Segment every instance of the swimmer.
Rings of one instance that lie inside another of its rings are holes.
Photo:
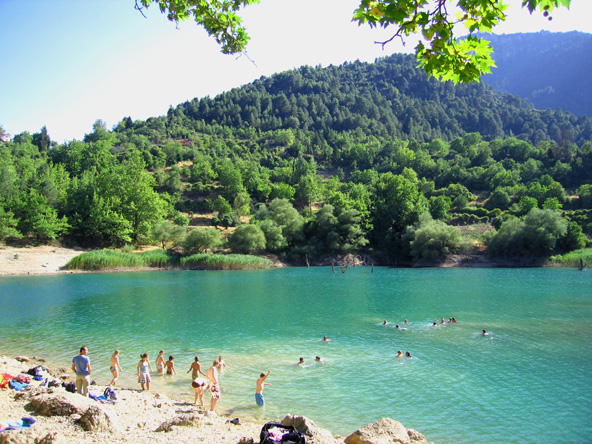
[[[388,325],[388,324],[387,320],[384,320],[383,324],[384,326]]]
[[[160,350],[160,351],[156,359],[156,362],[157,372],[161,374],[164,374],[165,361],[164,358],[164,350]]]
[[[412,357],[410,353],[410,352],[407,351],[405,354],[405,357],[409,359],[412,359]]]
[[[399,350],[397,353],[396,357],[398,358],[402,358],[403,356],[402,351]]]
[[[398,325],[400,324],[396,324],[396,329],[400,330],[401,331],[407,331],[407,328],[402,328]]]
[[[304,359],[305,358],[301,357],[300,356],[298,364],[296,365],[300,366],[304,365],[305,361],[304,363]]]
[[[320,356],[316,356],[315,358],[315,362],[319,362],[324,363],[327,361],[325,359],[321,359]]]
[[[200,373],[205,376],[205,372],[204,374],[201,369],[201,365],[199,362],[199,358],[200,357],[196,356],[194,357],[194,361],[191,365],[190,368],[187,372],[187,373],[192,372],[192,379],[194,379],[198,377]]]
[[[437,326],[437,322],[434,321],[431,325],[432,326]]]
[[[324,336],[323,339],[316,341],[319,342],[328,342],[333,341],[332,339],[328,339],[328,337],[326,336]]]
[[[490,336],[490,333],[488,332],[484,329],[483,328],[482,335],[483,336]]]
[[[440,322],[440,324],[444,324],[445,322],[444,317],[441,317]]]
[[[452,323],[457,323],[457,321],[454,317],[450,318],[452,319]]]
[[[270,383],[266,383],[264,382],[270,374],[269,370],[266,375],[266,373],[261,373],[259,378],[257,379],[256,384],[256,393],[255,397],[257,405],[262,407],[265,403],[265,401],[262,392],[263,392],[264,386],[272,386],[272,384]]]
[[[172,375],[177,373],[174,367],[174,362],[173,364],[174,356],[170,354],[169,359],[165,364],[166,369],[166,373]]]
[[[408,322],[409,324],[408,319],[404,319],[404,324],[408,324]]]
[[[194,404],[197,405],[198,398],[202,407],[204,406],[203,400],[203,396],[204,390],[208,388],[209,384],[208,380],[204,378],[200,377],[195,377],[192,382],[192,387],[195,392],[195,399]]]
[[[228,367],[224,360],[222,355],[219,355],[218,362],[219,362],[219,366],[220,370],[226,369]]]
[[[115,350],[111,358],[110,366],[110,370],[113,376],[112,380],[109,384],[109,386],[115,386],[117,378],[118,378],[120,372],[122,372],[122,369],[119,362],[119,350]]]

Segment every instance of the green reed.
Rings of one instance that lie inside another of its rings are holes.
[[[273,263],[267,259],[255,256],[235,254],[222,255],[218,254],[198,254],[182,258],[180,254],[160,249],[137,253],[126,252],[109,249],[103,249],[83,253],[70,260],[66,265],[67,270],[88,270],[95,271],[99,270],[122,269],[155,268],[163,269],[180,268],[189,269],[194,268],[220,270],[265,269],[273,267]]]
[[[545,265],[551,266],[579,268],[582,263],[586,267],[592,267],[592,248],[584,248],[567,253],[562,255],[558,255],[552,256],[548,259]]]

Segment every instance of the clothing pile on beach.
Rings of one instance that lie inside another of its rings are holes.
[[[30,428],[32,424],[33,424],[37,421],[30,417],[24,417],[19,420],[11,420],[0,422],[0,434],[6,431],[15,430],[19,430],[23,428]]]
[[[28,386],[32,380],[38,381],[47,386],[49,382],[49,375],[46,368],[42,366],[37,366],[30,369],[24,374],[14,376],[7,373],[0,374],[0,388],[10,388],[19,391]]]
[[[306,439],[304,435],[300,433],[292,426],[286,426],[276,423],[267,423],[262,428],[260,435],[260,444],[274,444],[278,443],[289,444],[306,444]]]
[[[5,373],[0,374],[0,388],[11,388],[15,390],[19,391],[26,387],[30,384],[31,380],[29,376],[25,375],[21,375],[15,376]]]

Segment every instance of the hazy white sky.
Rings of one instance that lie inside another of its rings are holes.
[[[372,42],[390,37],[388,32],[361,27],[351,22],[352,12],[359,4],[359,0],[262,0],[244,11],[244,22],[252,38],[247,49],[249,58],[223,55],[215,41],[193,22],[180,23],[179,29],[153,6],[145,18],[134,9],[134,0],[0,0],[0,123],[11,136],[25,131],[38,132],[45,124],[51,139],[60,142],[77,139],[92,131],[92,124],[98,119],[105,120],[109,129],[127,115],[135,120],[166,114],[168,107],[196,97],[213,96],[261,77],[304,65],[339,65],[346,61],[368,61],[397,52],[411,52],[416,42],[409,42],[405,48],[398,42],[393,42],[383,50]],[[541,16],[530,15],[519,7],[521,0],[509,0],[512,4],[506,23],[496,28],[496,33],[535,32],[543,29],[556,32],[577,31],[592,33],[592,0],[572,0],[571,10],[556,10],[551,22]]]

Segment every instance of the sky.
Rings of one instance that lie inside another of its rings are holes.
[[[397,39],[383,48],[373,42],[388,39],[393,31],[359,26],[350,19],[361,0],[264,0],[243,10],[244,24],[251,37],[246,56],[224,55],[214,40],[191,20],[175,26],[154,6],[145,12],[146,18],[134,9],[135,0],[0,0],[0,125],[13,136],[24,131],[35,134],[45,125],[51,139],[60,142],[79,140],[92,131],[93,123],[100,118],[111,128],[128,115],[134,120],[165,115],[169,107],[197,97],[214,96],[262,77],[302,66],[329,66],[357,60],[372,62],[377,58],[400,52],[412,52],[416,42],[410,40],[404,47]],[[507,22],[495,28],[497,34],[546,30],[554,32],[578,31],[592,33],[592,0],[573,0],[570,10],[555,10],[552,21],[519,8],[522,0],[510,0]]]

